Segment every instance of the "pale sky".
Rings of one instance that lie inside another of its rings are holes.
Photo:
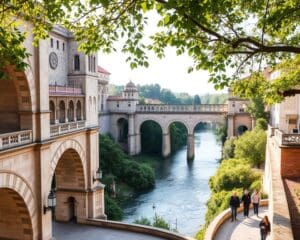
[[[153,84],[158,83],[163,88],[171,89],[174,92],[186,92],[192,95],[198,94],[202,95],[206,93],[216,93],[216,92],[212,84],[208,82],[209,74],[204,71],[195,71],[191,73],[187,73],[188,67],[193,65],[192,59],[185,54],[178,56],[177,57],[175,48],[168,48],[165,53],[165,56],[162,60],[157,58],[154,53],[150,52],[147,54],[149,58],[148,61],[150,65],[148,68],[142,67],[132,70],[129,65],[130,64],[125,62],[126,56],[120,51],[109,55],[99,54],[98,63],[101,66],[111,73],[110,79],[110,83],[118,85],[124,85],[131,80],[136,84],[144,85],[145,84]],[[153,11],[148,14],[149,23],[145,33],[146,38],[152,34],[157,30],[156,23],[160,17]],[[217,93],[226,92],[226,90],[221,91]],[[121,45],[120,43],[115,45]]]

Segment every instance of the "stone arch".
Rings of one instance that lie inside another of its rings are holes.
[[[16,70],[14,66],[8,66],[3,68],[4,70],[6,79],[2,80],[0,83],[0,124],[4,129],[0,130],[1,131],[16,131],[26,129],[32,129],[32,113],[33,109],[32,92],[31,92],[34,88],[32,80],[30,82],[30,75],[32,78],[32,72],[31,74],[30,68],[25,72],[20,72]]]
[[[174,120],[169,121],[166,126],[167,126],[167,129],[170,129],[171,124],[175,123],[179,123],[182,124],[186,129],[188,134],[189,132],[190,134],[190,128],[189,124],[182,120],[176,120],[172,119]]]
[[[244,125],[240,125],[237,127],[237,131],[238,135],[242,135],[244,132],[248,131],[248,127]]]
[[[120,143],[127,143],[128,133],[128,119],[124,118],[125,117],[121,117],[117,119],[117,141]]]
[[[83,148],[79,142],[75,140],[66,140],[66,141],[60,144],[51,159],[50,166],[50,174],[49,178],[47,182],[46,192],[45,193],[44,198],[48,198],[48,195],[51,189],[51,185],[52,179],[59,161],[65,152],[66,152],[70,149],[73,150],[73,154],[75,151],[77,155],[78,154],[79,159],[83,168],[83,175],[84,179],[83,180],[86,185],[86,156],[85,152]]]
[[[1,203],[9,202],[8,206],[6,203],[3,207],[4,207],[5,211],[13,211],[14,218],[12,224],[15,227],[12,231],[13,234],[18,234],[17,239],[26,239],[24,240],[37,239],[38,237],[38,223],[37,204],[36,199],[28,183],[23,178],[12,172],[0,172],[0,191],[1,195],[0,208],[0,212],[1,214]],[[2,218],[7,221],[6,226],[6,233],[1,231],[2,228],[0,228],[0,237],[8,238],[13,236],[1,236],[1,234],[11,234],[8,226],[10,225],[9,218]],[[20,216],[20,219],[16,219],[16,216]],[[19,228],[16,232],[15,226]]]
[[[65,113],[66,105],[64,101],[62,100],[60,100],[59,105],[59,113],[58,115],[59,123],[64,123],[65,121],[65,116],[66,118]]]
[[[50,114],[50,124],[55,124],[55,104],[53,100],[50,100],[49,104]]]
[[[74,121],[74,110],[75,112],[74,108],[74,105],[73,100],[70,100],[68,104],[68,121]]]
[[[136,132],[137,134],[140,133],[140,130],[143,123],[147,121],[152,121],[158,124],[160,127],[163,133],[167,128],[168,130],[168,125],[165,125],[163,124],[158,120],[154,118],[148,117],[150,118],[146,118],[140,119],[142,120],[138,122],[137,125]]]
[[[82,120],[82,104],[80,100],[78,100],[76,104],[76,119],[78,120]]]

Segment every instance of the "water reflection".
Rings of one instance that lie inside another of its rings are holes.
[[[221,155],[221,147],[217,144],[216,139],[212,131],[195,132],[195,159],[192,161],[186,161],[187,151],[186,145],[169,158],[162,161],[156,173],[156,184],[155,189],[139,196],[125,208],[125,213],[124,222],[132,222],[136,219],[143,217],[152,218],[156,213],[164,218],[171,226],[171,228],[177,228],[180,233],[191,236],[194,236],[204,222],[206,208],[205,204],[209,197],[210,193],[208,185],[209,177],[213,175],[217,167],[218,163],[216,159],[219,159]]]

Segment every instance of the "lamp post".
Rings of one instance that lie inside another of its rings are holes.
[[[98,181],[96,180],[100,181],[102,178],[102,172],[99,167],[98,170],[95,172],[94,181]]]

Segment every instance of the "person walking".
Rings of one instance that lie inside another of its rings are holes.
[[[254,213],[258,218],[258,212],[259,204],[261,197],[260,192],[256,189],[255,189],[251,196],[251,202],[253,203],[253,207]]]
[[[236,193],[237,192],[233,192],[233,193],[230,199],[231,216],[231,222],[234,222],[232,221],[237,220],[237,209],[240,205],[240,200]]]
[[[243,203],[243,207],[244,217],[249,217],[249,208],[251,201],[251,197],[249,191],[246,189],[245,189],[241,199]]]
[[[270,232],[271,230],[271,226],[267,216],[264,216],[264,217],[261,221],[259,225],[260,228],[261,240],[266,240],[267,236]]]

